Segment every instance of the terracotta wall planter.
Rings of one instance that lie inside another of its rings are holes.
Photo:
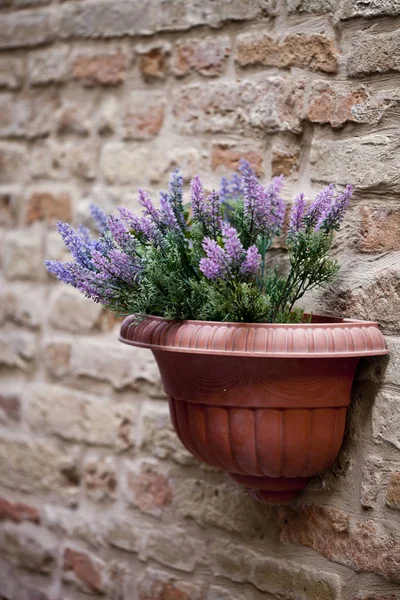
[[[291,325],[218,323],[197,321],[169,321],[156,317],[150,317],[136,325],[131,317],[126,318],[121,328],[120,340],[125,343],[151,349],[158,363],[165,391],[168,396],[172,421],[179,437],[187,449],[200,460],[229,473],[234,480],[248,488],[257,499],[273,503],[287,502],[306,485],[308,478],[329,467],[335,459],[342,443],[353,378],[360,357],[387,354],[385,343],[376,323],[314,316],[312,323]]]

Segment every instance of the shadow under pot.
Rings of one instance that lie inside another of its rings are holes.
[[[306,485],[309,478],[328,468],[336,458],[343,440],[347,408],[350,401],[352,383],[360,357],[388,354],[378,323],[346,319],[338,319],[313,315],[311,323],[291,324],[254,324],[195,321],[172,321],[157,317],[149,317],[136,324],[134,316],[127,317],[122,324],[120,340],[127,344],[151,349],[158,364],[164,389],[168,396],[172,423],[183,445],[198,459],[228,473],[237,482],[247,488],[256,499],[269,503],[287,503]]]

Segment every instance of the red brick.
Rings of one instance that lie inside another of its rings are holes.
[[[208,38],[201,40],[191,40],[179,42],[175,46],[173,71],[178,76],[183,76],[188,74],[189,72],[194,71],[206,76],[216,76],[222,73],[225,69],[226,63],[230,53],[230,45],[229,38],[226,37],[222,38]]]
[[[340,127],[347,122],[364,122],[372,118],[372,113],[366,114],[363,112],[370,101],[370,96],[365,88],[361,87],[351,90],[338,89],[326,82],[317,82],[313,86],[308,107],[307,117],[312,122],[322,124],[329,124],[333,127]]]
[[[400,510],[400,471],[392,473],[387,490],[386,503],[390,508]]]
[[[360,217],[357,246],[360,251],[374,253],[400,250],[400,211],[396,208],[380,207],[369,207],[364,205],[359,208]]]
[[[321,554],[334,561],[347,566],[358,572],[377,573],[396,583],[400,583],[400,540],[393,532],[385,531],[382,527],[372,520],[358,521],[352,521],[349,515],[336,508],[313,505],[294,507],[279,507],[278,512],[280,531],[280,540],[285,543],[299,544],[310,547]]]
[[[240,150],[234,145],[227,143],[214,143],[212,147],[211,164],[213,170],[223,167],[230,171],[237,171],[240,163],[240,159],[243,158],[248,161],[258,176],[264,175],[263,158],[262,153],[255,150]]]
[[[105,592],[105,585],[103,575],[104,563],[98,559],[91,556],[85,553],[77,551],[67,547],[64,552],[64,561],[63,565],[64,575],[64,579],[69,580],[71,575],[73,580],[77,580],[77,583],[89,590],[101,594]]]
[[[145,102],[140,106],[138,105],[132,108],[132,110],[126,113],[123,122],[125,133],[125,139],[144,140],[150,139],[158,134],[164,122],[165,110],[165,104],[161,102],[146,104]]]
[[[147,81],[157,80],[165,78],[168,71],[168,51],[163,47],[155,47],[141,53],[139,60],[139,68],[143,78]]]
[[[65,193],[55,194],[48,192],[35,192],[31,194],[26,207],[26,214],[25,221],[29,224],[39,220],[44,220],[49,224],[54,224],[57,220],[70,221],[72,217],[71,200],[69,194]]]
[[[132,470],[128,472],[127,477],[128,500],[134,505],[144,512],[158,515],[165,508],[171,504],[172,498],[172,492],[169,481],[166,477],[150,465],[144,464],[139,471]]]
[[[297,173],[299,169],[300,152],[288,152],[275,149],[273,151],[271,164],[272,168],[272,175],[275,176],[284,175],[285,177],[289,177],[295,173]]]
[[[10,520],[19,523],[24,521],[28,521],[34,523],[40,523],[40,513],[35,507],[31,506],[21,503],[14,503],[10,502],[4,498],[0,498],[0,521],[6,520]]]
[[[90,87],[97,85],[110,86],[117,85],[125,81],[129,65],[128,57],[121,53],[111,55],[81,56],[76,58],[72,65],[72,69],[71,73],[72,77],[77,80],[85,86]]]
[[[200,587],[193,584],[180,581],[176,581],[173,577],[165,573],[149,569],[146,573],[144,578],[140,582],[138,588],[138,600],[201,600],[202,595]]]
[[[236,60],[241,67],[257,65],[272,66],[283,68],[296,67],[331,73],[336,73],[338,68],[337,56],[338,52],[333,40],[321,34],[292,34],[285,37],[283,41],[279,42],[264,34],[251,35],[245,34],[239,37]]]

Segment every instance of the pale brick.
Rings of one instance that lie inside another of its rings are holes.
[[[73,288],[69,288],[65,286],[58,286],[50,299],[48,315],[50,323],[53,327],[74,333],[82,333],[90,331],[99,323],[100,316],[103,310],[102,305],[94,303]]]
[[[37,350],[36,336],[29,332],[19,329],[13,329],[6,327],[0,333],[0,364],[10,367],[15,367],[23,371],[29,371],[29,363],[35,358]]]
[[[42,254],[41,241],[38,235],[25,232],[13,231],[6,234],[2,240],[3,252],[3,268],[5,277],[10,280],[23,279],[35,280],[40,278],[44,271],[42,260]]]
[[[0,48],[14,48],[39,45],[51,41],[54,36],[54,26],[52,22],[50,13],[45,11],[35,10],[37,11],[25,11],[18,13],[3,14],[0,23]]]
[[[26,581],[25,574],[11,565],[8,561],[0,560],[0,580],[2,585],[1,589],[2,595],[6,600],[51,600],[49,595],[42,589],[38,588],[43,586],[37,583],[39,582]]]
[[[392,136],[381,134],[370,134],[372,135],[357,138],[333,141],[314,141],[310,158],[311,166],[311,177],[315,181],[331,182],[341,184],[351,183],[361,189],[386,185],[397,189],[398,183],[397,155],[399,144],[398,139]]]
[[[299,133],[302,129],[302,122],[304,115],[304,80],[292,78],[271,77],[259,82],[252,81],[226,82],[213,83],[207,86],[196,84],[181,88],[175,92],[175,98],[173,110],[175,118],[182,132],[191,134],[205,132],[236,132],[256,130],[261,130],[270,133],[281,131],[290,131]]]
[[[49,374],[55,378],[61,378],[69,372],[71,349],[71,344],[69,341],[57,340],[52,340],[45,343],[43,350],[43,358],[44,364]]]
[[[22,181],[28,165],[28,160],[25,146],[21,144],[4,144],[0,144],[0,183],[11,183],[17,181]]]
[[[37,384],[26,389],[27,418],[32,430],[39,432],[47,432],[67,441],[73,442],[112,447],[118,450],[125,449],[133,445],[133,429],[136,419],[136,412],[134,404],[117,403],[113,404],[105,399],[59,386],[44,384]]]
[[[246,596],[246,592],[242,593],[238,592],[239,593],[233,592],[229,589],[226,589],[218,585],[212,585],[209,589],[207,597],[207,600],[247,600],[249,596]]]
[[[97,149],[91,144],[87,144],[83,143],[78,146],[72,145],[68,152],[68,162],[70,171],[72,174],[80,179],[87,181],[92,181],[96,178],[97,168]]]
[[[0,441],[0,484],[5,488],[41,496],[48,494],[53,497],[67,498],[76,493],[79,482],[71,475],[73,471],[75,458],[50,442],[32,441],[27,441],[16,439],[10,440],[3,438]]]
[[[58,536],[69,537],[81,541],[95,549],[99,549],[105,545],[103,530],[106,520],[99,520],[98,515],[94,512],[71,510],[54,504],[46,504],[42,511],[42,519],[43,525]]]
[[[22,8],[35,7],[43,5],[47,5],[52,1],[50,0],[12,0],[13,2],[13,6],[16,8]]]
[[[55,565],[57,546],[55,541],[50,534],[42,530],[39,536],[36,531],[23,529],[17,525],[13,524],[3,524],[0,529],[0,552],[2,557],[17,565],[35,572],[47,574],[51,572]]]
[[[157,467],[157,463],[147,461],[137,465],[133,465],[127,468],[125,479],[125,494],[126,498],[130,504],[138,508],[143,512],[157,517],[161,517],[166,508],[171,504],[172,498],[172,493],[171,484],[169,478]]]
[[[152,527],[147,530],[141,538],[140,547],[140,557],[145,559],[150,558],[155,560],[161,564],[176,569],[187,572],[193,572],[196,566],[203,563],[206,550],[205,542],[196,537],[190,536],[186,530],[180,527],[174,526],[166,527]]]
[[[350,76],[361,76],[375,73],[400,72],[400,34],[396,32],[390,33],[370,35],[366,33],[352,40],[352,44],[348,54],[347,67],[347,71]]]
[[[364,17],[393,16],[400,15],[400,0],[340,0],[339,17],[342,19],[348,19],[354,17]]]
[[[124,135],[125,139],[140,140],[148,140],[156,136],[160,131],[163,125],[165,116],[165,103],[160,99],[153,99],[146,97],[136,97],[134,102],[130,103],[125,113],[123,120]]]
[[[400,471],[396,471],[391,474],[387,491],[386,500],[386,504],[392,509],[400,510]]]
[[[102,343],[95,340],[80,339],[73,345],[71,361],[71,371],[77,376],[84,376],[101,381],[106,381],[118,390],[128,386],[138,391],[147,389],[149,391],[159,384],[159,374],[154,360],[149,352],[131,347],[125,347],[117,343],[108,342]]]
[[[0,190],[0,227],[4,226],[9,228],[15,224],[17,216],[19,200],[18,195],[14,190],[10,189],[6,191],[5,187],[4,191]]]
[[[20,395],[16,392],[8,392],[4,390],[0,393],[0,423],[2,424],[13,423],[18,423],[21,419],[21,400]]]
[[[96,85],[113,86],[123,83],[126,78],[130,62],[128,56],[120,52],[113,54],[82,55],[75,58],[71,66],[71,74],[72,78],[78,81],[84,86],[91,87]]]
[[[362,507],[370,509],[377,507],[382,499],[380,497],[387,486],[390,477],[391,471],[390,463],[378,457],[369,457],[365,462],[363,469],[363,473],[361,488],[361,495],[360,499]]]
[[[141,436],[141,449],[149,452],[158,459],[170,459],[183,466],[197,463],[195,458],[184,448],[172,427],[170,419],[168,406],[165,402],[146,402],[143,406],[141,414],[142,423]]]
[[[317,13],[321,13],[330,12],[335,10],[337,6],[337,0],[287,0],[287,4],[289,13],[301,12]]]
[[[238,36],[238,45],[236,57],[237,63],[243,67],[256,65],[273,66],[283,68],[296,67],[331,73],[337,72],[338,66],[338,51],[333,40],[321,34],[289,34],[283,40],[278,42],[264,34],[245,34]]]
[[[28,82],[32,85],[40,85],[52,83],[60,83],[66,80],[68,72],[68,61],[69,51],[66,46],[58,46],[43,50],[32,51],[28,56],[27,67],[27,76]]]
[[[381,391],[378,395],[375,401],[373,411],[373,435],[376,440],[388,442],[400,450],[400,402],[397,394],[386,391]]]
[[[196,40],[196,39],[178,42],[175,47],[174,53],[173,70],[177,76],[184,76],[194,71],[206,76],[219,76],[225,69],[226,65],[231,49],[229,38],[224,37],[220,38],[206,38],[202,40]]]
[[[249,162],[258,177],[264,176],[263,154],[261,150],[254,149],[241,149],[241,147],[234,144],[226,143],[220,143],[214,142],[212,146],[211,162],[211,166],[214,171],[221,167],[233,172],[238,170],[240,163],[240,159],[242,158]]]
[[[45,304],[46,292],[38,286],[32,286],[32,284],[18,283],[9,288],[14,298],[13,306],[9,313],[9,319],[18,325],[26,328],[35,329],[39,329],[44,319],[46,309]]]
[[[396,583],[400,583],[400,542],[394,531],[385,530],[383,526],[372,520],[366,520],[352,521],[349,515],[340,510],[335,508],[313,505],[293,507],[283,507],[278,510],[280,525],[280,538],[282,542],[300,544],[310,547],[331,560],[350,567],[358,572],[376,573]]]
[[[113,515],[108,521],[105,536],[108,543],[113,547],[127,552],[138,553],[140,549],[143,538],[144,532],[141,527],[133,527],[132,521],[130,519],[120,516]]]
[[[0,98],[0,135],[4,137],[26,137],[30,139],[47,136],[50,132],[52,127],[52,116],[58,105],[56,96],[53,90],[49,89],[43,89],[41,90],[31,90],[31,94],[29,98],[25,97],[15,97],[9,94],[3,94]]]
[[[117,495],[117,467],[114,457],[107,457],[101,458],[97,456],[92,456],[85,461],[84,469],[84,473],[83,477],[86,496],[90,499],[96,502],[112,501],[116,499]]]
[[[150,153],[148,149],[141,147],[112,142],[104,145],[101,153],[100,166],[104,174],[107,183],[114,184],[132,184],[139,185],[148,174],[150,162]]]
[[[201,586],[180,580],[170,574],[153,569],[147,569],[143,578],[139,581],[138,588],[138,600],[160,600],[168,598],[168,600],[202,600],[203,596]]]
[[[19,89],[22,85],[24,77],[24,68],[22,59],[18,58],[10,57],[0,57],[0,87],[4,87],[13,90]]]
[[[136,50],[139,55],[139,68],[142,76],[145,81],[163,80],[167,76],[170,50],[168,45],[162,44],[161,45],[152,47],[137,47]]]
[[[214,575],[225,577],[236,582],[249,582],[263,592],[267,592],[284,598],[300,600],[337,600],[341,598],[339,577],[319,570],[302,568],[296,564],[280,559],[274,559],[262,552],[252,549],[247,546],[223,540],[219,540],[211,543],[209,551],[210,555],[211,568]]]

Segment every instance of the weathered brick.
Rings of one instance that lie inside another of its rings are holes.
[[[38,279],[43,274],[43,270],[41,241],[38,235],[34,234],[24,233],[17,231],[11,231],[4,236],[3,241],[3,267],[5,277],[9,280],[23,279],[30,280]]]
[[[87,332],[95,328],[98,323],[103,309],[101,305],[95,304],[76,290],[60,286],[55,291],[53,295],[50,299],[49,310],[49,323],[56,328],[75,333],[82,333]]]
[[[263,592],[267,592],[283,598],[301,600],[337,600],[341,598],[339,577],[316,569],[307,569],[300,567],[296,564],[280,559],[274,559],[264,553],[250,548],[246,545],[242,545],[224,540],[218,540],[210,544],[209,553],[211,568],[215,576],[222,576],[236,582],[248,582]]]
[[[43,350],[43,358],[45,366],[50,375],[56,378],[62,377],[68,373],[69,369],[71,350],[71,343],[67,341],[49,341],[45,343]]]
[[[390,508],[400,510],[400,471],[396,471],[391,474],[387,491],[386,499],[386,503]]]
[[[338,51],[333,40],[321,34],[289,34],[281,41],[277,41],[265,34],[245,34],[238,36],[238,45],[236,57],[236,62],[243,67],[255,65],[275,66],[282,68],[297,67],[330,73],[337,73],[338,65]]]
[[[121,344],[108,342],[102,343],[95,340],[80,339],[73,346],[71,360],[71,371],[77,376],[84,376],[101,381],[107,381],[118,390],[128,386],[138,391],[143,390],[152,391],[159,385],[159,374],[154,360],[148,352],[130,347],[125,347]]]
[[[125,449],[133,444],[133,427],[136,420],[136,411],[134,405],[123,403],[112,403],[88,394],[53,385],[43,384],[38,384],[26,389],[27,418],[33,431],[50,433],[64,440],[92,445],[109,446],[117,449]]]
[[[395,137],[381,133],[351,139],[330,141],[326,140],[317,140],[313,143],[310,160],[311,166],[311,177],[315,181],[331,182],[341,184],[352,183],[360,189],[372,188],[385,186],[391,186],[396,190],[398,185],[398,172],[396,164],[396,159],[399,143]]]
[[[70,221],[72,217],[72,213],[71,200],[70,196],[67,192],[55,193],[43,191],[37,191],[31,193],[25,208],[25,219],[28,224],[41,220],[46,221],[49,225],[53,225],[59,220],[66,221]]]
[[[32,85],[42,85],[52,83],[60,83],[66,80],[68,72],[68,61],[69,51],[66,46],[58,46],[42,50],[37,50],[33,51],[28,55],[27,66],[27,76],[28,82]]]
[[[15,48],[39,45],[51,41],[54,36],[54,26],[51,20],[51,14],[46,11],[34,10],[36,11],[25,11],[18,13],[12,13],[3,15],[0,23],[0,48]]]
[[[53,569],[55,565],[57,546],[51,535],[44,531],[40,531],[40,535],[36,532],[21,529],[21,526],[9,523],[1,525],[0,532],[0,552],[2,557],[14,564],[38,573],[49,574]]]
[[[153,101],[145,97],[140,100],[139,98],[133,103],[129,105],[123,119],[124,135],[125,139],[140,140],[147,140],[152,138],[158,134],[163,126],[165,114],[165,103],[161,100],[157,100]]]
[[[287,0],[287,5],[289,13],[293,13],[298,12],[322,13],[334,11],[337,6],[337,0]]]
[[[201,585],[197,585],[187,582],[179,580],[167,573],[152,569],[148,569],[138,585],[138,600],[202,600],[202,594]]]
[[[102,595],[106,590],[105,569],[106,565],[101,559],[89,554],[75,550],[71,547],[67,547],[64,552],[63,569],[63,580],[75,583],[77,587],[85,592],[94,592]]]
[[[97,168],[97,148],[91,144],[93,143],[83,143],[78,146],[72,145],[69,149],[67,155],[67,160],[71,174],[72,174],[80,179],[87,181],[92,181],[96,178]]]
[[[116,499],[117,485],[118,487],[117,476],[117,469],[115,461],[113,457],[108,457],[102,458],[93,456],[85,462],[83,479],[85,486],[85,492],[88,498],[96,502],[102,502]]]
[[[175,433],[171,424],[168,407],[164,401],[162,402],[145,402],[142,409],[141,416],[142,420],[141,441],[141,449],[149,452],[158,459],[170,459],[181,465],[186,465],[195,464],[196,460],[192,456],[184,447]]]
[[[359,206],[359,220],[358,241],[357,246],[360,251],[365,252],[383,252],[400,250],[400,211],[394,207],[376,206],[372,207],[365,205]]]
[[[307,116],[311,122],[322,124],[329,124],[333,127],[340,127],[349,122],[365,123],[378,122],[381,117],[383,109],[383,104],[376,99],[371,98],[371,95],[365,87],[361,86],[351,89],[340,87],[324,82],[318,81],[313,84],[308,107]]]
[[[168,46],[164,45],[145,48],[138,47],[137,51],[139,54],[139,67],[141,74],[145,81],[161,80],[165,78],[168,72],[169,64],[168,66],[170,50]]]
[[[248,161],[258,177],[264,176],[263,156],[262,151],[253,149],[251,150],[242,149],[234,144],[226,143],[214,142],[212,146],[211,163],[212,170],[216,170],[220,167],[224,167],[225,169],[233,172],[238,170],[240,163],[240,159],[242,158]]]
[[[25,580],[25,573],[11,565],[8,561],[2,560],[0,562],[0,580],[2,584],[1,592],[5,600],[50,600],[49,595],[43,590],[41,585],[28,579],[28,581]]]
[[[300,157],[300,151],[285,151],[278,148],[274,148],[273,150],[271,162],[272,174],[274,176],[284,175],[286,177],[290,177],[297,173],[299,169]]]
[[[22,85],[24,77],[24,71],[23,62],[21,58],[9,57],[0,57],[0,87],[4,87],[13,90],[19,89]]]
[[[378,395],[375,401],[373,411],[373,435],[375,439],[390,443],[400,450],[400,403],[396,394],[382,390]]]
[[[199,152],[196,148],[188,146],[182,147],[172,147],[168,153],[159,153],[153,157],[150,167],[149,174],[149,179],[152,184],[160,184],[165,185],[169,178],[171,173],[175,168],[179,168],[182,172],[183,180],[184,183],[189,183],[194,176],[199,172],[200,167],[203,163],[202,158],[208,155]]]
[[[158,469],[156,463],[144,462],[139,465],[128,467],[126,475],[126,498],[132,505],[138,508],[143,512],[155,516],[160,517],[164,509],[170,505],[172,500],[172,492],[169,479]]]
[[[15,392],[8,392],[4,390],[0,394],[0,422],[3,423],[8,421],[16,423],[20,421],[21,417],[21,399],[19,394]]]
[[[88,545],[92,548],[97,550],[105,546],[104,533],[104,527],[106,523],[106,519],[99,521],[97,513],[86,511],[85,512],[67,508],[54,504],[44,504],[42,511],[42,522],[45,527],[58,536],[66,538],[67,537],[72,538],[77,541],[81,541]]]
[[[366,33],[354,39],[348,54],[347,67],[347,71],[349,75],[354,77],[377,73],[396,72],[400,71],[400,33],[395,33],[375,34],[373,35]]]
[[[331,560],[348,566],[358,572],[377,573],[397,583],[400,581],[400,543],[394,532],[387,531],[380,525],[372,520],[351,521],[349,515],[336,508],[313,505],[294,507],[281,507],[278,512],[280,523],[280,538],[282,542],[301,544],[310,547]]]
[[[35,358],[37,350],[36,337],[30,332],[18,329],[4,328],[0,333],[0,365],[7,366],[13,368],[17,368],[23,371],[29,371],[29,363]]]
[[[75,458],[50,442],[25,441],[17,439],[10,440],[0,439],[0,483],[5,489],[17,490],[25,493],[36,494],[41,497],[46,494],[56,497],[68,498],[77,491],[77,485],[79,481],[73,480],[71,475]]]
[[[400,5],[399,0],[350,0],[341,0],[338,15],[342,19],[348,19],[354,17],[368,17],[366,18],[382,16],[395,16],[400,14]]]
[[[25,522],[40,523],[40,513],[37,508],[26,504],[11,502],[4,498],[0,497],[0,521],[10,520],[18,523]]]
[[[21,144],[4,144],[0,144],[0,183],[11,183],[22,179],[25,173],[28,161],[25,146]]]
[[[129,58],[121,52],[115,54],[83,55],[76,57],[71,66],[71,74],[72,78],[77,80],[83,85],[89,87],[97,85],[110,86],[114,86],[124,82],[126,78],[129,66]]]
[[[10,227],[15,225],[16,220],[17,216],[18,204],[18,196],[14,191],[10,189],[9,191],[0,191],[0,226]]]
[[[52,0],[12,0],[13,2],[13,7],[18,8],[24,8],[40,6],[49,4]]]
[[[92,126],[93,116],[96,112],[97,106],[93,95],[88,93],[84,88],[80,90],[74,90],[74,94],[70,96],[64,95],[61,105],[55,116],[57,133],[64,135],[70,135],[87,136]]]
[[[178,42],[175,47],[174,52],[173,71],[178,76],[184,76],[194,71],[206,76],[215,76],[220,75],[225,69],[228,56],[229,57],[231,48],[229,38],[223,37],[221,38],[207,38],[200,40],[195,39]]]
[[[33,286],[28,283],[18,283],[8,288],[13,304],[9,306],[8,319],[14,323],[25,328],[34,329],[39,329],[44,319],[45,309],[45,291],[38,286]]]
[[[247,597],[246,592],[242,593],[238,592],[239,593],[233,592],[232,593],[231,589],[226,589],[218,585],[212,585],[209,589],[207,597],[207,600],[246,600]]]
[[[270,133],[280,131],[291,131],[299,133],[302,129],[302,122],[304,115],[304,89],[305,83],[303,79],[284,79],[280,77],[271,77],[259,82],[252,81],[226,82],[213,83],[207,86],[196,84],[181,88],[175,92],[175,97],[173,111],[177,122],[184,133],[223,132],[260,129]]]
[[[30,139],[47,136],[50,132],[52,127],[52,116],[57,107],[57,99],[53,90],[49,89],[31,90],[30,97],[18,97],[8,94],[3,94],[0,98],[0,135],[4,137],[26,137]]]
[[[378,457],[371,456],[367,458],[364,465],[362,474],[361,493],[360,501],[362,506],[369,509],[377,507],[381,500],[380,496],[387,486],[391,471],[390,463]]]

